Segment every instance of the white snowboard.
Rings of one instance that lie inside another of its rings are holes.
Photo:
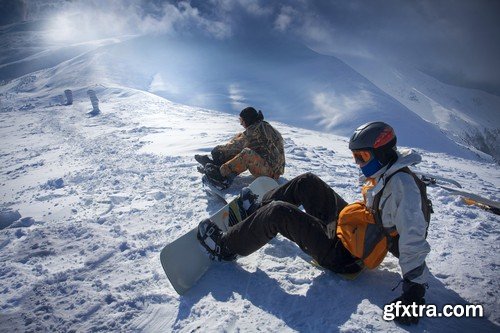
[[[212,261],[209,257],[205,249],[202,247],[197,238],[197,225],[192,230],[165,246],[161,252],[160,257],[161,263],[166,274],[171,284],[178,294],[182,295],[186,292],[201,278],[211,265]],[[235,198],[211,217],[210,220],[217,224],[225,232],[230,225],[233,225],[242,220],[237,200],[239,198]],[[259,201],[266,192],[278,186],[277,182],[271,178],[267,177],[259,177],[248,186],[254,194],[259,195]]]

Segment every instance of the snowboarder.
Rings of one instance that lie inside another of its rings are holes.
[[[240,112],[240,124],[245,128],[244,132],[238,134],[234,137],[226,144],[216,146],[211,152],[211,157],[206,155],[195,155],[195,159],[204,166],[203,170],[209,179],[222,187],[228,187],[237,175],[247,170],[255,177],[262,176],[268,176],[274,179],[278,179],[284,172],[285,164],[285,159],[283,143],[283,139],[280,133],[267,122],[265,121],[262,112],[252,107],[247,107]]]
[[[425,260],[430,248],[426,238],[430,211],[424,190],[407,167],[421,161],[420,155],[410,151],[401,152],[396,149],[397,138],[391,126],[382,122],[370,122],[357,128],[348,143],[356,163],[368,180],[362,190],[365,201],[349,204],[323,181],[312,173],[303,174],[265,194],[259,208],[247,218],[224,233],[208,219],[201,222],[198,228],[198,239],[211,255],[220,260],[233,260],[235,255],[246,256],[261,248],[279,233],[294,242],[321,266],[340,274],[356,273],[365,268],[375,268],[383,259],[388,251],[398,257],[403,277],[402,295],[390,303],[401,301],[404,305],[424,303],[428,271]],[[419,318],[403,315],[394,320],[404,324],[417,323]],[[302,204],[305,212],[298,208]]]

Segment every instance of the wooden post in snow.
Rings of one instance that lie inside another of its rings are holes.
[[[66,104],[64,105],[72,105],[73,103],[73,98],[72,91],[68,89],[64,91],[66,98]]]
[[[89,115],[94,116],[100,113],[99,106],[99,101],[94,90],[88,90],[87,93],[90,99],[93,109],[90,113],[89,111]]]

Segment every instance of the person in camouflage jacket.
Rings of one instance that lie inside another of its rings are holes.
[[[216,146],[211,152],[212,159],[205,155],[195,155],[196,160],[205,166],[206,173],[209,178],[213,178],[220,181],[231,179],[235,176],[247,170],[255,177],[262,176],[268,176],[277,180],[284,172],[285,166],[285,157],[283,143],[283,139],[280,133],[265,120],[261,111],[257,111],[252,107],[247,107],[240,112],[240,122],[245,129],[245,131],[236,135],[228,143]]]

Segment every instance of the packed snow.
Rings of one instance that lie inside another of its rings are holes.
[[[207,152],[242,129],[235,114],[176,103],[136,87],[139,76],[120,61],[120,52],[107,50],[117,39],[79,45],[92,49],[51,50],[62,57],[55,64],[46,63],[48,54],[39,50],[28,52],[30,59],[23,58],[11,44],[12,53],[2,53],[0,72],[13,69],[13,57],[37,66],[15,79],[4,81],[0,89],[1,104],[0,123],[0,162],[2,166],[0,177],[0,331],[100,331],[191,332],[195,331],[348,332],[454,332],[461,331],[494,332],[499,330],[500,319],[499,290],[499,216],[474,206],[469,206],[458,196],[436,187],[427,189],[435,207],[428,238],[432,250],[427,261],[431,274],[426,300],[441,307],[445,304],[483,304],[485,313],[484,318],[423,318],[417,327],[404,327],[382,320],[383,305],[399,295],[401,289],[391,290],[401,279],[397,259],[390,255],[377,269],[364,272],[356,281],[348,281],[309,264],[307,258],[294,244],[280,236],[255,253],[236,262],[214,265],[193,289],[181,297],[172,289],[161,267],[159,255],[162,248],[221,208],[221,202],[204,191],[193,154]],[[496,163],[483,153],[456,145],[431,125],[406,110],[407,117],[398,117],[394,127],[406,148],[414,148],[424,157],[417,170],[458,180],[466,190],[494,200],[499,198],[500,172]],[[284,136],[287,164],[281,183],[309,170],[318,175],[348,201],[360,200],[359,172],[347,147],[349,137],[297,127],[298,113],[289,115],[295,124],[285,123],[286,119],[269,108],[262,112]],[[86,113],[92,110],[86,92],[92,88],[99,98],[101,113],[93,118]],[[412,129],[412,119],[419,119],[417,128],[428,129],[432,135],[427,150],[417,143],[424,137]],[[247,172],[238,178],[229,191],[233,194],[254,179]],[[20,27],[15,25],[1,31],[12,44]],[[74,105],[65,106],[62,94],[65,89],[73,89]],[[109,73],[110,60],[123,71]],[[386,95],[379,97],[394,106],[398,103]],[[26,36],[34,36],[35,32],[24,29]]]

